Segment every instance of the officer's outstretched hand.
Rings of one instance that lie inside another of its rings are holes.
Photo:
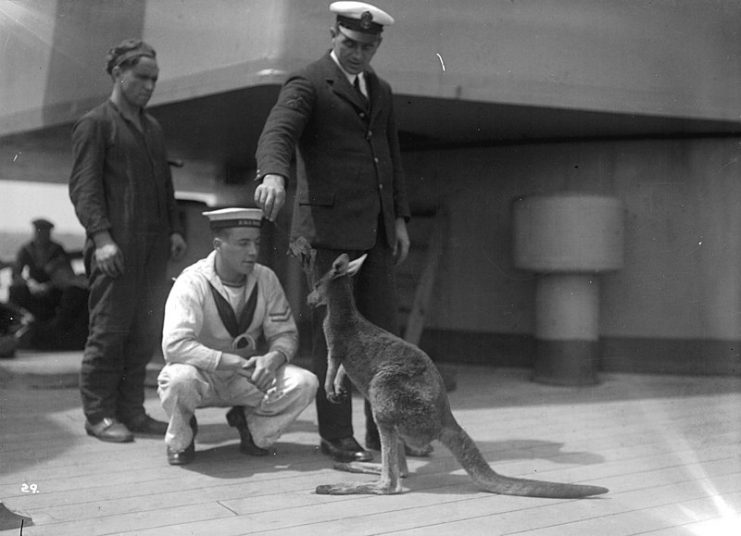
[[[273,174],[268,174],[263,177],[262,181],[255,190],[254,199],[256,203],[262,210],[265,218],[272,222],[275,220],[286,199],[285,188],[285,181],[282,176]]]

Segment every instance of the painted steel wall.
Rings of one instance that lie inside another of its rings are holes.
[[[394,86],[397,93],[565,108],[713,119],[736,120],[741,107],[739,53],[741,49],[741,3],[734,0],[651,1],[633,0],[615,2],[586,0],[499,0],[388,0],[379,3],[399,21],[388,31],[374,64]],[[250,85],[282,80],[285,72],[318,56],[329,43],[328,29],[332,21],[325,0],[85,0],[28,0],[4,2],[0,15],[0,71],[11,74],[0,78],[0,135],[71,120],[108,93],[109,81],[103,70],[103,57],[109,46],[128,36],[142,36],[157,48],[162,68],[161,82],[152,104],[181,100]]]
[[[513,267],[511,202],[522,195],[569,191],[605,194],[621,199],[626,207],[624,269],[598,276],[601,288],[600,335],[609,337],[741,340],[741,188],[740,175],[741,139],[706,139],[565,143],[408,154],[406,161],[412,189],[428,198],[437,197],[450,203],[451,230],[440,270],[430,321],[432,329],[529,334],[534,330],[533,304],[536,274]]]
[[[739,139],[576,142],[408,153],[404,156],[414,196],[450,198],[452,225],[430,319],[432,329],[461,333],[529,335],[533,332],[534,275],[512,267],[510,202],[522,194],[576,190],[612,195],[626,203],[625,269],[601,277],[600,334],[612,340],[672,340],[719,341],[725,349],[741,338],[740,224]],[[737,121],[741,107],[741,69],[739,65],[741,4],[735,0],[647,1],[540,0],[494,1],[390,0],[381,2],[399,21],[388,33],[374,63],[398,93],[541,106]],[[95,0],[26,0],[2,3],[0,53],[0,135],[67,122],[108,94],[110,83],[103,70],[103,54],[110,45],[130,35],[141,35],[157,47],[163,74],[153,104],[184,100],[246,85],[280,81],[286,71],[317,57],[328,44],[330,19],[324,0]]]

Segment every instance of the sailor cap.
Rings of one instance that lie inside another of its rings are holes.
[[[37,229],[50,229],[54,227],[54,224],[50,221],[44,218],[37,218],[31,221],[32,225]]]
[[[263,216],[262,209],[250,208],[233,207],[204,212],[202,214],[208,218],[211,229],[215,230],[236,227],[253,227],[260,228]]]
[[[353,1],[338,1],[332,3],[329,7],[331,12],[337,14],[337,22],[342,33],[351,39],[365,43],[374,41],[380,36],[384,26],[388,26],[394,24],[394,19],[386,12],[368,3]]]

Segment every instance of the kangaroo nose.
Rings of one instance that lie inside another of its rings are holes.
[[[321,297],[317,291],[313,290],[307,297],[306,301],[308,306],[315,307],[321,304]]]
[[[311,291],[313,292],[309,293],[306,299],[307,305],[314,305],[315,302],[317,298],[316,295],[316,291]]]

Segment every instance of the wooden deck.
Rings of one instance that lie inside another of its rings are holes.
[[[553,535],[739,536],[741,529],[741,378],[648,376],[616,374],[602,375],[603,384],[587,388],[550,387],[529,382],[525,370],[475,367],[458,368],[458,389],[449,394],[455,413],[497,471],[508,475],[604,485],[612,491],[607,495],[589,500],[550,500],[500,496],[479,492],[443,446],[436,443],[432,458],[409,460],[413,474],[405,480],[406,493],[398,496],[317,496],[313,491],[318,484],[371,477],[338,473],[318,450],[314,408],[309,408],[266,460],[239,455],[236,434],[224,422],[224,409],[200,410],[196,461],[188,467],[169,467],[162,439],[140,439],[125,445],[106,444],[85,436],[77,389],[31,389],[11,384],[0,391],[0,499],[8,509],[32,517],[34,525],[23,527],[22,535],[287,535]],[[152,416],[164,417],[153,389],[148,392],[147,406]],[[360,404],[356,402],[356,428],[361,429]],[[19,529],[0,531],[1,536],[21,534]]]

